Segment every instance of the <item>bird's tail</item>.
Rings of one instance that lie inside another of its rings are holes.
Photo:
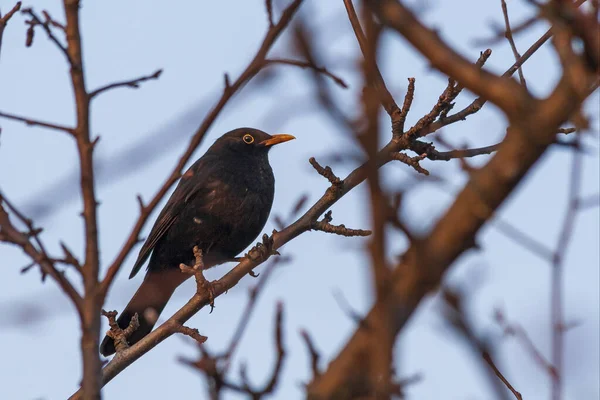
[[[156,272],[149,271],[144,279],[144,281],[126,307],[120,314],[117,320],[118,324],[121,329],[126,329],[135,313],[138,313],[139,322],[139,326],[127,340],[130,345],[135,344],[150,332],[154,326],[158,318],[174,291],[189,275],[181,273],[181,271],[172,269],[164,271]],[[116,352],[113,338],[105,336],[100,346],[100,353],[106,357]]]

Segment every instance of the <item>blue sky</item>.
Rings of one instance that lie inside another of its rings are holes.
[[[132,146],[138,150],[128,157],[152,158],[140,168],[130,171],[104,164],[99,185],[101,262],[104,269],[112,261],[137,217],[136,193],[149,199],[167,176],[222,85],[224,71],[235,77],[252,57],[267,27],[263,1],[173,2],[113,1],[83,1],[82,20],[85,62],[89,88],[165,69],[159,80],[146,83],[138,90],[121,89],[106,93],[93,103],[92,130],[102,138],[97,150],[98,159],[110,160]],[[285,342],[289,353],[277,398],[300,398],[310,372],[307,355],[298,332],[307,329],[326,360],[334,356],[354,329],[354,323],[341,309],[333,294],[340,291],[356,312],[365,313],[371,304],[370,275],[363,240],[310,232],[291,241],[282,251],[293,260],[277,269],[257,308],[238,351],[232,375],[236,379],[240,360],[247,362],[251,382],[260,383],[267,379],[274,357],[272,323],[277,299],[285,304]],[[40,283],[38,272],[18,273],[28,261],[17,248],[1,245],[2,275],[0,286],[0,347],[5,360],[0,399],[65,398],[75,390],[80,379],[79,330],[74,310],[53,282]],[[550,266],[489,225],[478,236],[486,251],[462,257],[446,278],[451,283],[473,288],[469,308],[479,333],[496,340],[502,369],[526,399],[548,398],[549,379],[514,340],[502,339],[492,317],[494,308],[501,306],[511,320],[521,323],[547,358],[550,352],[549,319]],[[200,156],[217,137],[231,129],[244,126],[294,134],[297,140],[270,152],[277,183],[273,215],[286,215],[297,199],[306,193],[313,202],[326,190],[327,182],[313,171],[307,161],[311,155],[324,160],[329,154],[354,149],[353,140],[315,107],[310,72],[281,67],[276,78],[263,86],[249,84],[214,124],[195,156]],[[36,222],[44,228],[43,238],[49,249],[59,251],[59,240],[65,241],[76,254],[82,255],[81,203],[75,198],[47,192],[55,182],[67,179],[78,163],[74,144],[67,135],[0,119],[0,186],[6,195],[29,212],[58,195],[61,207]],[[593,208],[578,216],[575,239],[567,254],[564,285],[566,318],[582,322],[566,335],[565,399],[596,398],[599,394],[600,353],[599,244],[598,208]],[[443,325],[438,297],[430,295],[398,339],[397,360],[401,374],[421,373],[424,380],[409,389],[410,398],[489,399],[489,389],[468,349]],[[69,125],[74,117],[67,69],[62,56],[39,31],[31,48],[24,48],[25,26],[17,15],[5,30],[0,65],[0,110]],[[497,214],[552,248],[556,244],[567,199],[570,152],[555,148],[545,156]],[[147,398],[178,397],[204,391],[202,376],[176,361],[178,357],[195,358],[197,349],[183,337],[171,337],[119,375],[105,388],[105,398],[118,399],[133,396]],[[341,3],[308,1],[300,9],[309,16],[325,65],[351,83],[350,90],[333,89],[349,114],[354,110],[359,79],[352,66],[359,50]],[[474,61],[482,49],[474,41],[492,36],[491,22],[503,26],[499,2],[467,0],[459,2],[430,1],[421,15],[429,26],[440,29],[443,38]],[[404,41],[391,32],[385,35],[380,67],[393,94],[401,101],[408,77],[417,78],[417,90],[409,124],[428,111],[446,85],[446,78],[431,69]],[[414,229],[425,232],[450,203],[466,180],[457,163],[423,162],[424,166],[449,181],[448,188],[426,183],[411,191],[403,214]],[[228,343],[247,299],[247,289],[256,282],[247,276],[235,289],[217,299],[215,312],[202,311],[188,322],[209,338],[208,349],[221,350]],[[503,116],[492,106],[465,121],[442,131],[451,143],[478,146],[498,142],[506,128]],[[539,97],[548,94],[560,73],[553,50],[547,45],[527,63],[524,69],[530,90]],[[585,106],[595,129],[585,140],[590,155],[585,155],[583,194],[591,195],[599,192],[598,135],[598,93]],[[333,207],[334,222],[362,228],[368,227],[367,194],[362,185]],[[121,310],[142,279],[126,280],[133,259],[129,257],[104,308]],[[384,182],[389,189],[413,185],[414,171],[399,163],[384,167]],[[500,74],[513,62],[509,46],[503,42],[495,44],[487,68]],[[169,316],[193,294],[194,284],[189,281],[178,290],[162,316]],[[522,52],[546,30],[542,23],[516,38]],[[513,22],[524,20],[533,12],[522,1],[508,1]],[[58,0],[26,3],[63,19]],[[391,250],[395,255],[406,245],[400,237],[392,236]],[[333,165],[336,173],[343,176],[356,164]],[[286,41],[284,37],[271,54],[286,55]],[[223,275],[230,264],[209,271],[213,279]],[[456,107],[467,104],[473,96],[464,92]],[[13,6],[9,0],[0,0],[3,12]],[[161,150],[148,154],[139,142]],[[271,218],[264,232],[274,228]],[[484,156],[473,163],[484,164]]]

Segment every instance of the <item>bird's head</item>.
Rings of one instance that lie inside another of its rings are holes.
[[[208,152],[232,152],[236,153],[240,156],[247,155],[266,155],[274,145],[295,139],[294,135],[282,134],[270,135],[260,130],[251,128],[238,128],[225,134],[215,141]]]

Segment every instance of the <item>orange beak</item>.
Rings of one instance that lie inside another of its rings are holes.
[[[263,141],[259,143],[260,145],[268,147],[295,139],[296,138],[292,135],[286,134],[278,134],[274,135],[270,138]]]

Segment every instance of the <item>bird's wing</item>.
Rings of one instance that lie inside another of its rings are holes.
[[[129,277],[130,279],[136,275],[149,256],[151,252],[158,242],[166,233],[189,202],[202,191],[207,188],[212,172],[212,164],[203,158],[196,162],[182,177],[178,185],[159,215],[149,235],[141,249]]]

